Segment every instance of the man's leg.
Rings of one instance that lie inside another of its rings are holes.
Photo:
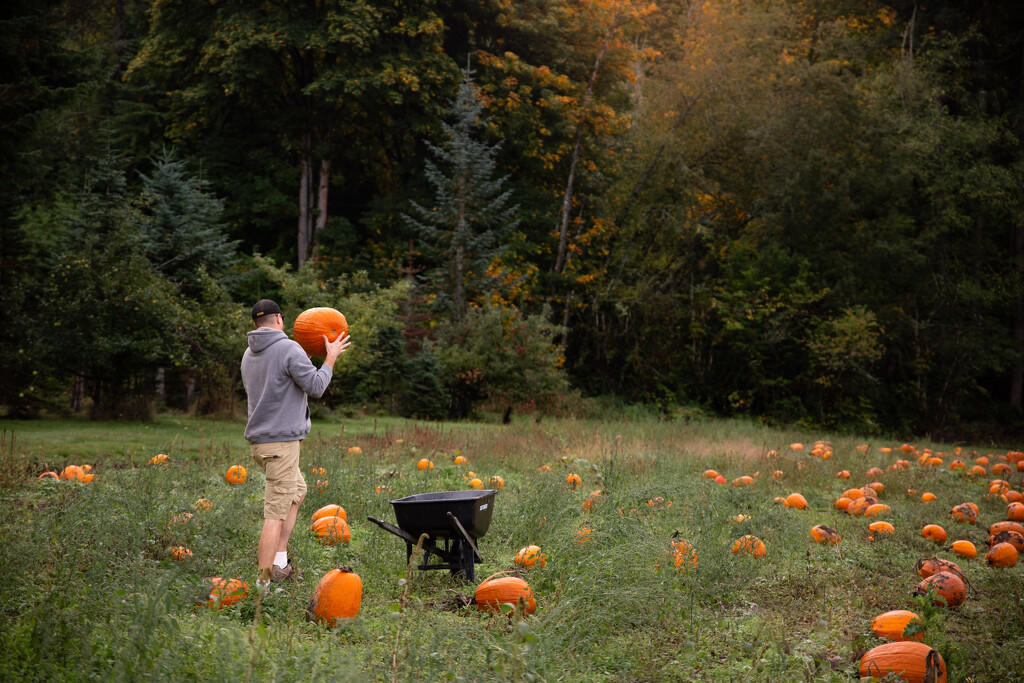
[[[279,543],[286,520],[276,519],[265,519],[259,541],[257,553],[258,569],[258,580],[269,582],[275,553]],[[292,516],[292,527],[296,517]]]
[[[279,530],[279,534],[275,548],[275,552],[287,552],[287,546],[293,531],[297,519],[298,511],[305,497],[304,493],[297,503],[293,503],[290,508],[286,518],[282,521],[282,525]],[[273,561],[273,554],[270,554],[270,560]]]

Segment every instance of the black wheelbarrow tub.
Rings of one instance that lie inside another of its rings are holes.
[[[451,537],[457,533],[447,515],[450,511],[462,525],[468,534],[475,539],[484,536],[488,529],[491,521],[496,490],[485,489],[426,493],[417,494],[390,501],[394,509],[398,527],[417,538],[422,532],[432,537]]]

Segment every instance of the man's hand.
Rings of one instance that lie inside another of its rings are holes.
[[[326,350],[325,364],[332,368],[338,357],[350,347],[351,343],[350,336],[346,333],[337,338],[334,342],[330,342],[326,336],[323,337],[324,339]]]

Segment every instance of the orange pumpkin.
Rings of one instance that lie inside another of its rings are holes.
[[[168,547],[168,549],[173,560],[180,562],[184,562],[193,556],[192,551],[183,546]]]
[[[764,543],[757,537],[750,535],[745,535],[736,540],[732,547],[732,551],[733,555],[742,553],[758,558],[764,557],[766,553],[766,548]]]
[[[84,478],[86,473],[79,465],[67,465],[62,471],[60,475],[60,479],[65,480],[73,480],[82,481]]]
[[[225,480],[232,485],[238,485],[244,483],[247,478],[247,471],[245,467],[240,465],[232,465],[227,471],[225,475]]]
[[[948,608],[957,608],[963,603],[966,597],[966,588],[962,579],[954,573],[946,571],[940,571],[922,580],[918,585],[915,595],[923,595],[928,593],[929,589],[933,589],[937,595],[934,604],[941,606],[943,599]]]
[[[157,454],[150,459],[149,462],[150,465],[168,465],[168,456],[165,454]]]
[[[249,587],[243,580],[236,578],[225,579],[218,576],[205,578],[205,583],[196,600],[196,604],[202,605],[208,608],[218,609],[233,605],[248,595]]]
[[[834,545],[842,540],[836,529],[830,527],[825,525],[817,525],[811,528],[810,535],[814,541],[820,543],[826,543]]]
[[[937,499],[934,493],[926,492],[921,495],[921,502],[931,502]]]
[[[40,479],[50,479],[59,480],[60,478],[56,472],[50,471],[45,471],[37,477]]]
[[[321,543],[328,545],[334,545],[338,543],[348,543],[351,538],[351,533],[350,528],[345,519],[335,516],[328,516],[317,519],[312,525],[312,530],[317,536]]]
[[[483,489],[483,482],[478,478],[473,478],[468,481],[468,484],[472,489],[481,490]]]
[[[908,683],[947,683],[945,663],[938,651],[923,643],[915,642],[895,642],[878,646],[865,653],[861,659],[859,667],[859,675],[863,680],[872,677],[879,679],[884,678],[892,672]]]
[[[837,473],[836,478],[845,479],[849,479],[851,475],[849,471],[847,470],[842,470]]]
[[[959,540],[952,543],[952,548],[953,552],[963,557],[970,559],[977,557],[977,550],[972,542],[965,540]]]
[[[1023,535],[1024,535],[1024,524],[1012,521],[1000,521],[989,526],[989,534],[992,535],[996,534],[1002,531],[1015,531]]]
[[[489,578],[482,582],[477,588],[474,595],[474,600],[478,610],[488,612],[498,612],[502,604],[516,605],[521,597],[524,602],[524,612],[529,615],[535,612],[537,605],[531,589],[526,581],[517,577],[502,577],[498,578]]]
[[[546,564],[546,557],[538,545],[528,545],[518,551],[514,559],[514,564],[518,566],[527,567],[539,566],[543,568]]]
[[[957,522],[966,522],[974,525],[977,521],[977,510],[969,504],[963,503],[953,507],[951,513],[951,519]]]
[[[869,524],[869,531],[875,534],[885,534],[892,535],[895,531],[894,527],[891,523],[884,521],[877,521]]]
[[[988,542],[989,546],[993,546],[999,543],[1008,543],[1014,547],[1020,552],[1024,552],[1024,535],[1012,529],[1005,529],[989,536]]]
[[[353,572],[350,567],[343,566],[326,573],[319,582],[307,607],[307,620],[325,624],[332,626],[343,620],[353,619],[358,615],[361,606],[362,584],[359,575]]]
[[[891,509],[886,504],[876,503],[867,508],[864,513],[864,516],[869,518],[886,515],[891,513]]]
[[[505,483],[502,477],[497,475],[494,475],[488,478],[488,485],[492,488],[497,489],[501,489],[505,484]]]
[[[863,516],[870,507],[878,503],[877,497],[869,496],[863,496],[862,496],[854,500],[852,504],[846,509],[849,513],[855,516]]]
[[[418,461],[417,466],[418,470],[424,470],[433,469],[434,465],[432,461],[427,458],[423,458]]]
[[[706,469],[703,474],[704,478],[709,479],[713,479],[720,475],[716,470],[712,469]]]
[[[835,508],[843,511],[847,511],[853,501],[851,499],[844,497],[840,497],[835,501],[834,506]]]
[[[592,542],[592,529],[588,527],[584,527],[576,531],[575,538],[576,536],[575,545],[583,545]]]
[[[321,518],[330,517],[339,517],[347,522],[347,513],[342,506],[335,504],[329,504],[320,508],[314,512],[311,518],[311,522],[315,522]]]
[[[468,463],[468,459],[462,455],[458,455],[453,459],[453,464],[458,466],[463,465]]]
[[[931,540],[937,543],[944,543],[948,537],[947,532],[941,526],[934,524],[929,524],[922,528],[922,536]]]
[[[575,473],[571,473],[567,475],[565,480],[568,486],[572,489],[578,489],[582,482],[581,476]]]
[[[908,625],[913,622],[921,623],[921,619],[916,613],[906,610],[891,610],[875,617],[870,628],[877,637],[896,642],[911,641],[921,641],[924,635],[923,630],[912,636],[905,636],[904,633]]]
[[[213,508],[212,502],[204,498],[199,498],[193,506],[193,509],[200,513],[209,511]]]
[[[808,503],[805,497],[799,493],[791,493],[786,497],[785,504],[786,507],[802,510],[807,509]]]
[[[294,323],[292,332],[294,338],[308,355],[316,357],[322,357],[326,355],[326,348],[323,337],[326,336],[330,342],[334,342],[339,337],[348,333],[349,327],[344,315],[332,308],[326,307],[310,308],[299,314]]]
[[[1001,542],[993,545],[987,552],[985,557],[987,566],[999,568],[1013,567],[1018,562],[1018,550],[1014,546],[1007,542]]]
[[[672,540],[672,553],[674,564],[676,569],[682,571],[692,567],[697,567],[698,563],[698,556],[696,551],[692,544],[685,540]]]
[[[920,577],[926,578],[941,571],[945,571],[962,576],[962,572],[958,565],[951,561],[933,557],[931,558],[920,559],[915,565],[915,569]]]

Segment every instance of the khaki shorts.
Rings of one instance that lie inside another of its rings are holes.
[[[293,504],[300,503],[307,490],[306,483],[299,467],[299,457],[301,441],[257,443],[251,444],[252,457],[264,472],[266,480],[265,489],[264,515],[266,519],[277,520],[284,520]]]

